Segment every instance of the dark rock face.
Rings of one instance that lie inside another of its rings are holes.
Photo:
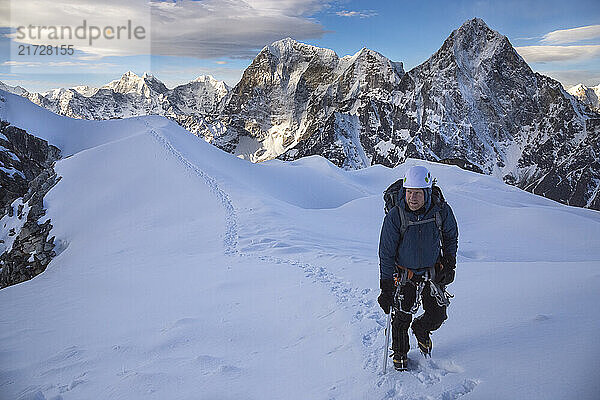
[[[271,159],[281,155],[285,159],[295,159],[301,155],[321,154],[348,168],[360,168],[371,164],[364,157],[356,131],[347,129],[359,123],[353,109],[359,106],[361,101],[369,102],[369,96],[390,96],[389,91],[397,84],[404,73],[401,63],[394,63],[378,53],[368,49],[363,49],[355,55],[339,58],[333,51],[303,44],[290,39],[284,39],[264,48],[245,71],[241,80],[224,103],[219,119],[223,123],[221,140],[213,143],[219,147],[255,162]]]
[[[54,255],[54,237],[48,238],[52,225],[49,219],[40,224],[40,218],[44,217],[43,199],[45,195],[59,180],[53,169],[54,162],[60,158],[60,150],[43,140],[31,135],[20,129],[10,125],[6,122],[0,120],[0,162],[3,166],[0,170],[0,192],[1,222],[0,231],[3,232],[0,248],[2,252],[0,256],[0,287],[5,287],[28,280],[44,271]]]

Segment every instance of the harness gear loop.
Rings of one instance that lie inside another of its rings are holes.
[[[439,306],[445,307],[449,306],[450,302],[450,298],[453,298],[454,296],[448,292],[446,290],[445,286],[439,284],[435,282],[435,277],[436,271],[434,266],[427,271],[425,276],[429,275],[430,286],[430,290],[431,294],[436,300]]]
[[[416,314],[421,305],[421,296],[427,282],[429,282],[431,296],[435,298],[439,306],[446,307],[450,305],[450,299],[455,297],[451,293],[447,292],[445,286],[440,285],[435,282],[435,276],[436,272],[434,267],[427,269],[420,280],[416,282],[412,280],[414,273],[409,269],[401,266],[397,266],[398,273],[393,274],[396,287],[394,298],[394,311],[398,311],[407,314]],[[400,290],[406,283],[410,283],[416,286],[416,295],[415,302],[409,311],[402,310],[401,303],[404,297]]]

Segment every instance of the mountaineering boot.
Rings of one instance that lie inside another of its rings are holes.
[[[407,354],[399,352],[395,352],[393,355],[393,362],[394,368],[398,371],[407,371],[408,369],[408,359]]]
[[[424,357],[431,357],[432,347],[432,342],[430,338],[430,332],[422,328],[419,323],[417,318],[412,325],[412,330],[417,340],[418,346],[420,350]]]

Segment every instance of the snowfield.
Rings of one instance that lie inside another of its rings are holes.
[[[57,116],[7,92],[0,92],[0,117],[62,148],[65,158],[55,164],[61,180],[44,199],[60,252],[45,272],[30,281],[0,290],[0,399],[341,399],[600,399],[600,308],[600,212],[560,205],[505,184],[496,178],[463,171],[456,167],[410,160],[394,169],[376,166],[357,171],[342,171],[320,156],[287,163],[275,160],[256,165],[223,152],[162,117],[143,117],[110,121],[83,121]],[[433,359],[422,359],[411,336],[413,371],[401,373],[388,366],[388,374],[382,375],[385,316],[375,301],[379,292],[377,247],[383,215],[382,191],[415,163],[430,168],[455,212],[460,232],[456,282],[448,288],[454,295],[447,322],[433,335]]]

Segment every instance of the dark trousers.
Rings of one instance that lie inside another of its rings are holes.
[[[400,300],[399,308],[394,311],[392,319],[392,347],[394,351],[406,354],[410,348],[408,330],[411,325],[412,316],[409,312],[416,302],[417,288],[415,281],[408,280],[399,288],[401,301]],[[446,307],[438,304],[435,298],[431,295],[430,282],[426,281],[421,296],[424,313],[418,317],[412,322],[413,330],[417,329],[428,333],[437,330],[447,318]]]

